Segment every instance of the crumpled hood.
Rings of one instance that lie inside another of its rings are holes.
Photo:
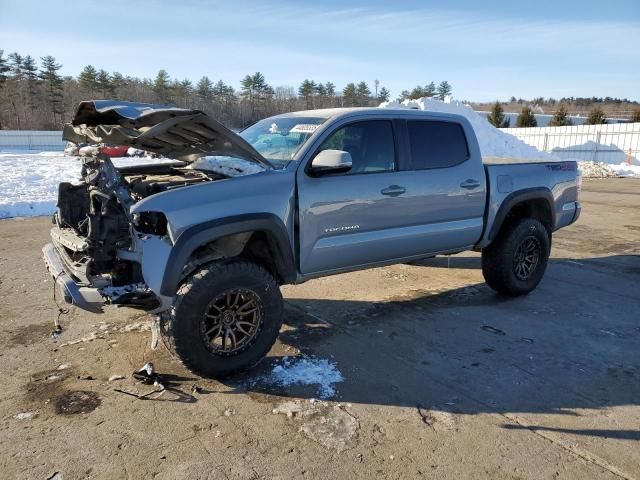
[[[192,110],[159,105],[108,100],[82,101],[72,122],[64,125],[63,139],[76,143],[104,143],[130,146],[188,162],[196,160],[201,154],[238,157],[258,163],[272,169],[272,164],[242,138],[200,110]]]

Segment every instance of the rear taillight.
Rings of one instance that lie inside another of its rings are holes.
[[[580,192],[582,188],[583,180],[582,174],[579,170],[577,176],[576,180],[577,188],[578,192]]]

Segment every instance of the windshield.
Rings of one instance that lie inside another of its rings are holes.
[[[326,121],[326,118],[308,117],[290,117],[268,118],[260,121],[240,132],[239,135],[264,157],[274,164],[275,168],[284,168],[319,126]]]

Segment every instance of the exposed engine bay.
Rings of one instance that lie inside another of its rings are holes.
[[[130,207],[146,197],[170,190],[228,178],[220,173],[193,169],[180,162],[176,162],[116,168],[108,157],[100,155],[96,158],[83,159],[82,175],[83,181],[78,185],[63,183],[59,185],[58,210],[54,217],[55,226],[51,232],[52,240],[67,268],[79,283],[107,289],[137,285],[144,286],[139,263],[120,254],[131,249],[136,235],[150,234],[164,236],[167,232],[166,218],[160,213],[152,212],[133,216],[129,214]],[[139,288],[125,288],[111,299],[112,303],[125,303],[147,309],[152,307],[153,295]]]

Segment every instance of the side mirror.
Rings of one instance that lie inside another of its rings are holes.
[[[352,158],[349,152],[338,150],[327,149],[320,152],[312,161],[311,168],[311,172],[315,175],[335,174],[348,172],[352,167]]]

